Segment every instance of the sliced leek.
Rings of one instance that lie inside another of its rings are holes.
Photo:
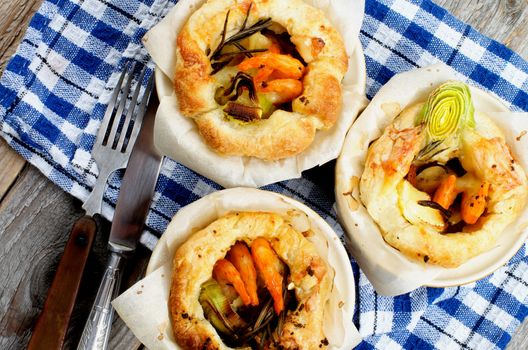
[[[456,81],[448,81],[440,86],[431,93],[418,118],[417,122],[425,124],[427,135],[428,143],[442,141],[453,135],[458,134],[461,129],[465,127],[475,128],[474,111],[474,107],[472,102],[470,90],[466,84]]]

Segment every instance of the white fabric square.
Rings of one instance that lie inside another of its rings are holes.
[[[59,33],[66,20],[62,15],[58,14],[55,16],[54,16],[49,25],[49,27],[53,30]]]
[[[109,64],[111,65],[115,65],[121,59],[122,55],[122,53],[112,47],[104,58],[104,61]]]
[[[47,56],[47,61],[51,68],[60,75],[64,72],[66,68],[70,63],[70,61],[65,58],[60,54],[55,51],[51,50]]]
[[[395,0],[391,6],[391,10],[397,12],[405,17],[410,20],[413,20],[415,16],[419,9],[419,7],[405,0]]]
[[[474,332],[472,337],[468,344],[468,348],[473,349],[498,349],[495,344],[489,341],[489,340],[478,333]]]
[[[379,311],[378,310],[377,315],[376,334],[384,333],[388,333],[393,330],[392,329],[393,324],[394,312],[390,311]]]
[[[459,42],[462,37],[462,33],[461,33],[450,27],[445,23],[441,22],[438,27],[435,33],[434,32],[435,36],[439,38],[451,47],[456,48]]]
[[[56,146],[54,145],[50,148],[49,152],[50,154],[56,162],[64,167],[67,167],[69,162],[69,158]]]
[[[371,41],[368,45],[365,51],[365,53],[371,56],[372,57],[376,57],[376,61],[380,63],[382,65],[384,65],[391,56],[391,54],[390,50],[382,46],[374,41]]]
[[[101,18],[105,11],[107,7],[102,1],[92,0],[86,0],[83,4],[83,10],[90,14],[96,18]]]
[[[368,312],[364,312],[360,314],[360,322],[361,326],[359,330],[360,334],[362,337],[366,337],[374,334],[374,311],[370,311]]]
[[[468,38],[465,38],[460,48],[460,52],[469,58],[474,61],[480,61],[486,51],[487,50],[483,47],[479,45],[472,40]]]
[[[214,188],[202,180],[198,180],[196,184],[192,190],[193,193],[200,197],[202,197],[206,195],[215,191],[215,188]]]
[[[454,318],[451,318],[449,322],[445,328],[444,327],[445,332],[460,341],[465,341],[463,340],[467,339],[471,332],[471,329],[469,328],[458,320]],[[452,338],[448,340],[452,341]],[[445,337],[448,338],[450,337]]]
[[[377,38],[381,38],[384,45],[388,47],[396,47],[398,43],[402,40],[402,35],[399,33],[393,30],[383,23],[380,23],[375,35]],[[376,56],[375,54],[374,57]]]
[[[425,310],[425,306],[424,309],[417,312],[411,312],[411,319],[409,323],[405,328],[411,332],[413,331],[420,320],[422,315],[423,315],[423,310]]]
[[[97,102],[94,98],[87,94],[82,94],[78,101],[75,102],[76,107],[85,112],[90,114],[93,112],[93,108],[96,102]]]
[[[24,101],[28,104],[32,106],[35,110],[40,111],[44,110],[44,106],[39,96],[38,96],[31,91],[28,91],[24,97]],[[4,124],[7,125],[7,124],[8,123]]]
[[[435,64],[440,62],[440,60],[439,59],[428,52],[426,52],[426,51],[422,53],[420,57],[416,63],[417,63],[419,67],[423,67]]]
[[[523,84],[525,84],[528,79],[528,74],[517,68],[510,63],[508,62],[505,67],[500,76],[513,85],[518,88],[521,89],[523,88]]]
[[[42,67],[38,73],[38,79],[47,89],[51,91],[56,85],[59,79],[58,75],[52,72],[52,70],[44,63],[43,62]]]
[[[64,29],[62,33],[63,36],[76,45],[80,47],[82,47],[86,39],[87,39],[89,35],[90,34],[85,31],[74,24],[70,22]]]
[[[382,335],[378,341],[375,345],[378,349],[396,350],[403,349],[402,346],[386,335]]]
[[[67,136],[68,139],[73,141],[74,142],[79,136],[79,134],[81,134],[83,130],[72,124],[68,121],[66,119],[59,127],[60,131]]]
[[[29,161],[42,172],[43,175],[49,178],[54,170],[54,169],[49,163],[39,156],[34,154]]]
[[[495,305],[491,304],[490,310],[486,315],[486,319],[490,320],[493,323],[497,326],[506,331],[514,331],[511,328],[512,323],[516,323],[516,319],[511,315],[505,311]]]
[[[84,130],[84,132],[92,135],[96,135],[101,124],[99,120],[91,119],[90,120]]]
[[[482,315],[488,306],[489,305],[489,301],[485,299],[477,293],[473,291],[470,291],[467,296],[463,299],[463,303],[470,308],[475,311],[476,314],[481,315]]]

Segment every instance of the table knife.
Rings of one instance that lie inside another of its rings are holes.
[[[135,109],[130,107],[124,114],[125,103],[131,89],[136,63],[126,63],[112,94],[111,100],[108,104],[92,151],[92,155],[99,169],[97,180],[82,207],[86,211],[86,215],[77,220],[73,226],[67,245],[58,266],[42,311],[32,331],[32,336],[28,345],[29,350],[45,349],[50,350],[57,350],[62,349],[70,318],[80,286],[82,276],[97,229],[93,215],[100,213],[103,196],[108,177],[116,170],[125,167],[137,136],[144,112],[146,100],[141,100],[141,110],[130,133],[117,133],[118,125],[130,125]],[[135,105],[139,96],[140,89],[137,84],[132,95],[131,105]],[[146,70],[144,66],[139,75],[138,81],[142,81]]]
[[[116,297],[119,290],[121,275],[126,258],[133,253],[138,243],[150,205],[159,173],[162,158],[153,142],[153,133],[156,110],[159,104],[155,89],[153,88],[142,126],[132,151],[122,182],[112,223],[108,247],[110,251],[110,255],[102,281],[77,349],[107,349],[108,342],[113,316],[113,309],[110,303],[112,299]]]

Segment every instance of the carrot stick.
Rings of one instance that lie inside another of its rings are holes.
[[[433,199],[433,201],[437,203],[443,207],[443,208],[448,209],[453,203],[456,198],[457,194],[459,193],[456,189],[456,175],[450,175],[442,181],[440,185],[435,192]]]

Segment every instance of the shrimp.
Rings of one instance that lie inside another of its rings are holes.
[[[423,138],[422,126],[420,126],[399,130],[391,126],[387,136],[388,142],[378,143],[381,149],[379,150],[385,154],[380,153],[379,156],[382,160],[382,168],[387,176],[391,176],[397,173],[403,177],[407,173]]]
[[[520,170],[516,161],[513,157],[510,150],[502,138],[497,138],[487,139],[473,132],[467,131],[463,135],[463,152],[460,160],[463,166],[467,171],[475,173],[478,177],[493,184],[495,189],[504,192],[512,189],[525,183],[524,176]]]
[[[265,67],[269,67],[280,74],[282,78],[286,78],[299,79],[303,76],[305,68],[303,64],[298,60],[290,56],[267,51],[262,54],[248,58],[243,61],[237,66],[240,70],[245,71],[256,68],[260,69]]]
[[[263,86],[260,90],[265,93],[267,98],[274,104],[279,104],[288,102],[292,100],[301,95],[303,89],[303,85],[300,81],[293,79],[277,79],[268,82],[264,82]]]
[[[264,67],[260,69],[259,69],[255,76],[253,77],[253,81],[255,86],[258,92],[260,90],[267,85],[266,81],[267,81],[273,72],[273,68],[269,67]]]
[[[241,278],[245,285],[247,291],[251,300],[251,305],[255,306],[259,304],[257,292],[257,273],[249,250],[245,244],[241,242],[237,242],[230,250],[227,255],[227,259],[233,264],[240,274]]]
[[[221,284],[232,284],[235,289],[241,298],[244,305],[248,305],[251,303],[251,299],[249,295],[246,290],[245,286],[240,274],[233,264],[229,261],[225,259],[222,259],[217,261],[213,268],[213,278]]]
[[[263,238],[256,238],[251,245],[251,252],[257,268],[264,282],[274,301],[274,308],[276,313],[279,314],[284,308],[284,303],[282,290],[284,269],[282,263],[277,255],[271,247],[268,241]]]

